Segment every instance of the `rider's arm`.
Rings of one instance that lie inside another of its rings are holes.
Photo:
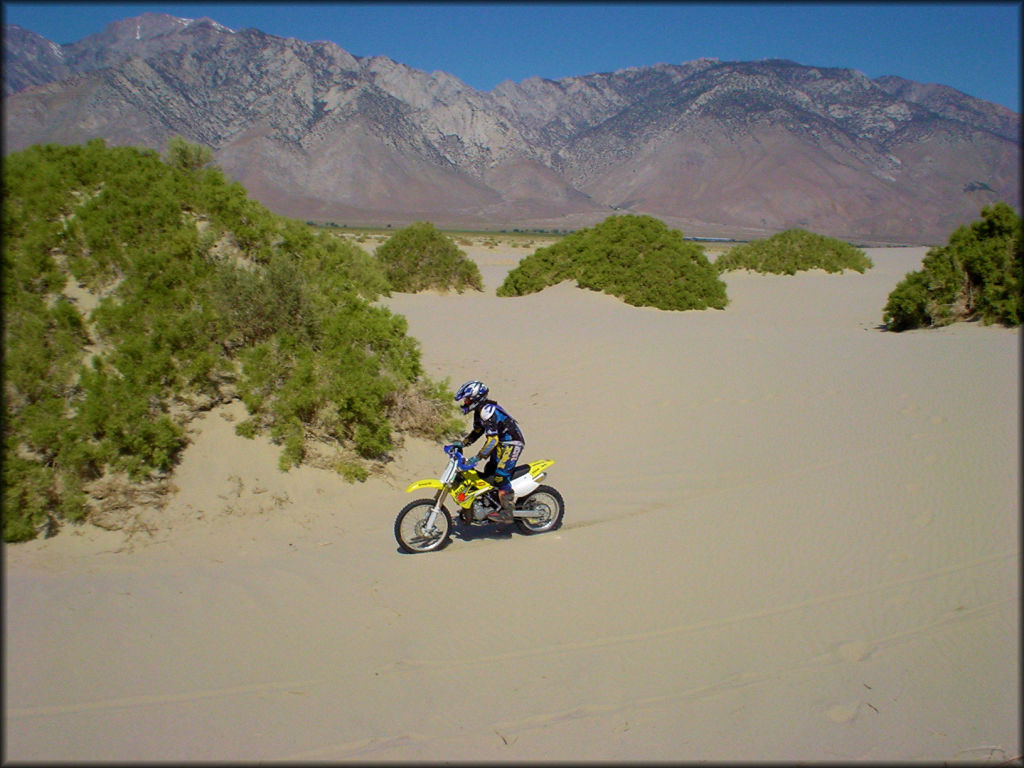
[[[483,433],[483,428],[480,426],[476,426],[460,441],[465,445],[470,445],[476,441]]]
[[[497,446],[499,441],[499,432],[497,420],[498,411],[496,405],[489,401],[484,404],[474,422],[474,432],[480,430],[485,436],[485,441],[476,457],[477,461],[487,458]]]
[[[486,436],[484,443],[481,448],[476,457],[478,461],[487,458],[498,444],[499,440],[497,434],[489,432]]]

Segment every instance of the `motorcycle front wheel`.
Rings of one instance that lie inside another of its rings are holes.
[[[394,525],[395,537],[401,549],[408,553],[417,553],[441,550],[450,542],[452,530],[452,519],[447,510],[442,506],[439,514],[435,515],[432,526],[427,527],[427,522],[434,504],[432,499],[419,499],[408,504],[399,512]]]
[[[550,486],[540,485],[538,488],[518,502],[515,523],[518,529],[526,535],[541,533],[557,529],[561,525],[564,514],[564,502],[560,493]],[[529,516],[521,516],[523,511],[527,511]]]

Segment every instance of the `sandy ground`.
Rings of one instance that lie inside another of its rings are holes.
[[[498,299],[492,292],[525,251],[469,247],[486,276],[486,293],[395,295],[384,303],[407,317],[430,375],[456,383],[478,376],[520,421],[528,439],[525,459],[555,458],[548,480],[567,499],[565,526],[538,537],[493,533],[455,540],[442,553],[400,555],[391,530],[408,482],[440,473],[445,458],[436,446],[411,440],[383,477],[353,486],[321,469],[277,471],[275,446],[233,436],[239,404],[211,412],[199,421],[174,483],[181,489],[166,512],[174,526],[132,537],[90,529],[68,530],[49,540],[5,547],[5,758],[9,760],[386,760],[906,760],[1020,762],[1020,666],[1019,331],[969,325],[894,335],[878,329],[886,296],[907,271],[918,268],[925,249],[871,249],[875,267],[866,274],[728,275],[729,307],[723,311],[673,313],[639,308],[565,284],[520,299]]]

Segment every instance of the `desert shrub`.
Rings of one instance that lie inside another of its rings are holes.
[[[209,147],[189,144],[182,136],[174,136],[169,141],[164,160],[170,166],[184,170],[197,170],[211,163],[213,159],[212,151]]]
[[[724,284],[698,244],[686,241],[678,230],[669,229],[664,223],[650,216],[621,215],[610,217],[595,227],[578,231],[526,257],[509,273],[497,292],[499,296],[518,296],[534,292],[566,280],[575,279],[579,287],[600,291],[616,296],[635,306],[649,306],[669,310],[724,308],[728,301]]]
[[[459,435],[464,431],[462,420],[454,416],[452,411],[448,406],[452,389],[449,379],[437,382],[421,378],[402,390],[394,391],[388,403],[388,417],[398,429],[432,439],[442,439]]]
[[[376,257],[344,239],[325,232],[316,232],[311,240],[299,243],[288,234],[290,229],[278,249],[291,255],[301,267],[306,276],[316,282],[316,289],[310,297],[317,312],[327,311],[353,293],[369,301],[389,293],[390,285],[383,266]]]
[[[743,269],[764,273],[793,275],[799,271],[819,269],[834,273],[849,269],[862,273],[873,266],[869,257],[858,248],[839,240],[800,229],[790,229],[765,239],[737,245],[719,257],[714,264],[720,272]]]
[[[908,274],[889,295],[884,312],[884,322],[889,330],[900,331],[931,325],[931,318],[928,311],[929,301],[929,280],[923,272],[913,272]]]
[[[883,321],[889,330],[898,331],[943,325],[960,320],[979,320],[985,324],[998,323],[1008,326],[1019,326],[1024,313],[1024,268],[1022,262],[1021,219],[1006,203],[982,208],[980,220],[957,228],[950,237],[947,245],[930,249],[922,261],[922,269],[908,274],[892,291],[883,310]]]
[[[361,482],[365,481],[369,475],[368,471],[363,465],[344,461],[340,461],[336,468],[337,472],[350,483]]]
[[[393,290],[404,292],[416,292],[429,289],[454,290],[460,293],[467,288],[482,290],[482,277],[478,267],[460,250],[451,237],[440,232],[429,222],[416,222],[408,227],[401,229],[376,248],[375,254],[382,264]]]
[[[307,342],[312,338],[315,317],[306,277],[295,260],[283,255],[274,255],[263,270],[239,269],[233,265],[221,264],[216,267],[212,298],[230,330],[232,341],[244,346],[261,342],[280,332],[290,333]]]
[[[370,303],[390,286],[378,260],[355,245],[268,212],[208,162],[206,152],[178,143],[164,162],[155,151],[109,146],[98,140],[79,146],[39,145],[6,157],[3,170],[4,444],[4,538],[8,541],[24,540],[89,516],[85,486],[115,472],[141,483],[172,471],[187,440],[182,405],[198,395],[224,400],[240,394],[250,412],[241,431],[252,437],[264,430],[282,446],[281,465],[286,468],[305,460],[307,439],[335,441],[350,456],[345,476],[360,478],[357,458],[380,458],[394,443],[393,405],[410,388],[425,393],[442,412],[454,408],[422,374],[417,343],[406,335],[406,320]],[[105,295],[87,318],[63,292],[69,278]],[[200,218],[208,225],[202,234],[196,226]]]

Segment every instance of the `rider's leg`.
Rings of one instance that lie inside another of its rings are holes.
[[[498,451],[496,450],[491,453],[482,471],[478,470],[481,477],[489,481],[493,482],[495,473],[498,463]]]
[[[515,511],[515,491],[506,483],[498,486],[498,503],[501,505],[497,512],[487,512],[487,519],[496,522],[511,522],[514,518],[513,514]]]
[[[502,511],[506,517],[510,520],[513,515],[515,499],[515,494],[510,485],[504,488],[499,487],[498,493],[499,503]]]
[[[494,521],[504,523],[512,522],[514,518],[515,494],[510,484],[510,476],[523,447],[522,442],[501,443],[495,451],[498,456],[497,468],[495,474],[495,479],[498,489],[499,511],[488,514],[488,518]]]

